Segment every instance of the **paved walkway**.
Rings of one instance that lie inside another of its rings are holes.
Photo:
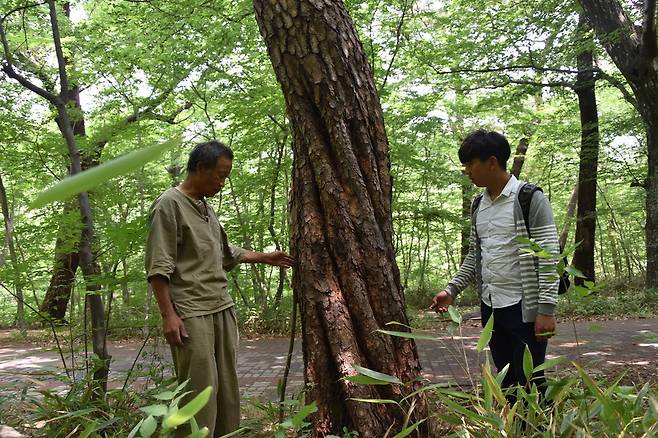
[[[658,319],[640,319],[596,322],[564,322],[559,324],[557,336],[552,339],[549,348],[549,356],[565,355],[586,365],[591,373],[613,370],[634,369],[642,368],[654,372],[658,369]],[[471,327],[465,327],[460,335],[450,336],[438,330],[431,333],[438,336],[437,341],[423,340],[417,341],[424,377],[433,382],[446,382],[469,384],[471,378],[476,379],[485,356],[474,349],[480,333],[480,327]],[[63,386],[54,379],[54,375],[62,375],[62,361],[57,352],[50,349],[8,345],[0,347],[0,396],[14,394],[17,389],[33,390]],[[252,396],[273,400],[276,396],[276,384],[283,375],[289,340],[284,338],[241,340],[239,351],[238,372],[243,396]],[[136,363],[132,376],[144,376],[160,364],[168,364],[169,350],[157,339],[142,348],[143,345],[135,342],[113,343],[108,346],[112,359],[110,379],[112,387],[122,387],[128,371]],[[288,386],[287,396],[294,395],[301,388],[303,381],[303,361],[301,351],[301,345],[298,341],[295,346]],[[171,373],[170,367],[164,366],[164,373]],[[69,356],[66,364],[71,365]]]

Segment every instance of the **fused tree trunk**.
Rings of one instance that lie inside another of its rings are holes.
[[[615,64],[628,82],[636,99],[636,107],[644,123],[646,135],[648,156],[648,170],[645,184],[646,194],[646,218],[645,233],[646,255],[646,284],[648,288],[658,288],[658,45],[656,29],[656,0],[645,0],[641,27],[635,24],[618,0],[579,0],[585,15],[597,34],[598,38]]]
[[[581,145],[579,165],[577,216],[575,240],[579,244],[575,249],[572,264],[583,273],[584,278],[577,277],[574,282],[578,285],[582,285],[585,280],[595,281],[595,256],[597,177],[599,150],[599,127],[595,88],[593,53],[592,55],[593,37],[585,36],[582,44],[584,48],[577,56],[578,73],[574,89],[578,98],[581,127]],[[590,28],[581,13],[579,26],[580,32],[584,35],[588,34]]]
[[[308,400],[317,402],[318,411],[312,416],[313,436],[342,433],[342,426],[358,431],[360,437],[382,437],[391,425],[393,430],[400,430],[404,415],[398,406],[357,402],[354,398],[399,399],[417,389],[420,369],[415,343],[410,339],[389,336],[376,331],[390,322],[407,323],[404,300],[392,242],[391,181],[387,137],[370,67],[349,15],[340,1],[317,2],[309,0],[297,2],[254,0],[257,20],[285,98],[294,136],[293,148],[294,156],[292,191],[290,210],[291,250],[297,263],[292,286],[298,293],[302,317],[303,349]],[[356,374],[353,365],[358,365],[400,378],[404,385],[357,385],[342,378]],[[426,403],[420,398],[415,415],[426,416]]]

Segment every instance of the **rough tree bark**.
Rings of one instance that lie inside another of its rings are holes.
[[[599,126],[595,87],[594,66],[592,49],[593,43],[589,25],[581,13],[579,24],[579,32],[583,37],[583,49],[577,56],[577,63],[578,71],[574,89],[578,99],[581,128],[581,144],[579,165],[577,217],[575,237],[575,241],[580,243],[575,250],[572,262],[574,266],[582,272],[585,278],[575,277],[575,284],[582,285],[586,280],[595,281],[595,256],[597,177],[599,150]]]
[[[592,25],[598,38],[615,64],[628,82],[637,101],[637,109],[645,125],[648,156],[648,169],[645,187],[646,191],[646,218],[645,233],[647,264],[646,275],[646,284],[648,288],[658,288],[658,44],[656,30],[656,0],[645,0],[642,18],[642,26],[636,27],[634,23],[618,0],[579,0],[587,19]]]
[[[355,402],[352,398],[400,398],[418,388],[420,366],[414,340],[385,335],[376,331],[392,321],[407,323],[404,300],[392,242],[391,181],[387,137],[370,67],[349,15],[340,1],[286,1],[254,0],[257,20],[285,98],[294,136],[293,178],[290,211],[291,249],[297,263],[292,286],[298,293],[302,316],[305,381],[309,384],[308,401],[317,401],[318,411],[312,416],[313,436],[340,433],[343,426],[359,431],[360,437],[382,437],[390,426],[397,431],[403,422],[403,414],[397,406]],[[341,378],[355,374],[354,364],[401,378],[405,385],[357,385]],[[419,398],[416,412],[419,417],[426,415],[425,401]]]

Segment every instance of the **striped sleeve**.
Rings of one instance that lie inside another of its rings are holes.
[[[549,201],[541,191],[536,191],[533,196],[530,205],[529,218],[530,234],[535,242],[550,253],[556,255],[560,253],[556,226],[554,220],[553,213]],[[559,278],[555,268],[557,263],[557,259],[538,258],[538,281],[539,285],[538,296],[538,310],[540,314],[553,315],[557,304],[558,294]]]
[[[454,278],[449,282],[446,288],[453,298],[461,292],[469,285],[475,281],[476,275],[476,236],[474,223],[471,228],[469,247],[468,253]]]

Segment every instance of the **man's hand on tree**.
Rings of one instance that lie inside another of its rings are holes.
[[[454,302],[454,298],[446,291],[448,290],[443,290],[436,295],[432,300],[432,304],[429,308],[434,310],[438,313],[447,311],[449,306]]]
[[[270,265],[287,268],[294,266],[294,259],[285,252],[283,251],[276,251],[270,252],[265,254],[266,257],[264,262]]]

